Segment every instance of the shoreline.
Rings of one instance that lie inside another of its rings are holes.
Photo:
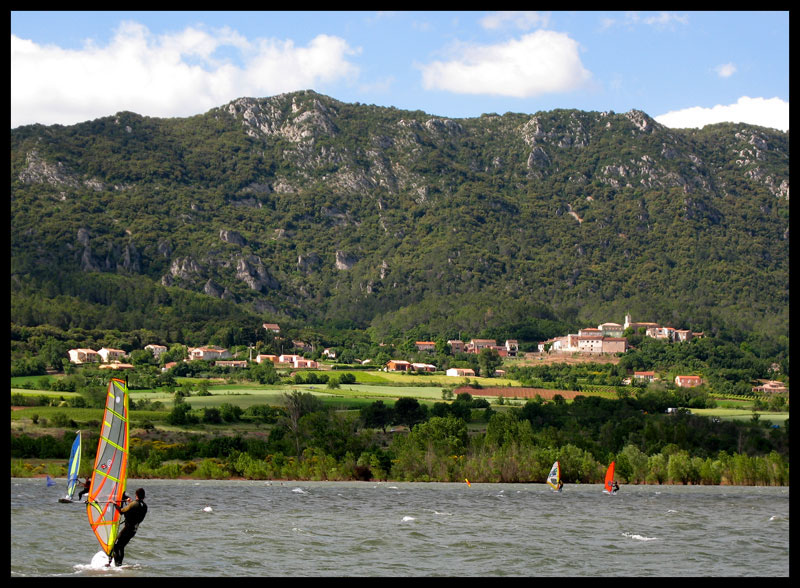
[[[191,476],[179,476],[172,478],[159,478],[155,477],[139,478],[132,478],[139,480],[170,481],[245,481],[291,483],[316,482],[353,482],[374,484],[379,483],[388,483],[463,484],[463,481],[413,481],[386,479],[382,480],[315,480],[282,478],[260,479],[253,479],[242,477],[216,478],[199,478]],[[783,486],[751,485],[739,485],[726,482],[718,484],[696,484],[688,483],[684,484],[668,483],[622,483],[621,488],[628,486],[692,486],[713,487],[717,486],[736,487],[764,487],[789,488],[789,485]],[[503,484],[526,485],[546,485],[546,482],[482,482],[471,481],[470,484]],[[30,476],[11,476],[12,479],[46,479],[50,474],[35,474]],[[602,482],[584,484],[580,483],[565,483],[564,486],[600,486]],[[51,478],[55,480],[66,479],[62,477]]]

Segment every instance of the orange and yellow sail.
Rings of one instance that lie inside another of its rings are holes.
[[[129,444],[129,427],[128,416],[129,398],[126,381],[112,377],[108,385],[105,408],[88,498],[87,513],[91,527],[105,553],[110,556],[118,534],[120,514],[115,505],[120,505],[126,485]]]

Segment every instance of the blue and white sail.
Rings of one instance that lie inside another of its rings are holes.
[[[68,464],[67,493],[65,499],[72,499],[78,482],[78,476],[81,458],[81,432],[77,431],[76,437],[73,443]]]

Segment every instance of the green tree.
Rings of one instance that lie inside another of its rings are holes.
[[[191,414],[191,406],[187,403],[183,401],[175,403],[171,412],[167,415],[166,420],[169,425],[182,425],[193,424],[197,422],[198,418]]]
[[[534,436],[530,421],[526,419],[519,419],[516,412],[495,412],[490,418],[485,436],[485,443],[490,447],[502,447],[508,445],[516,444],[522,447],[527,447],[532,445]]]
[[[410,397],[401,397],[395,402],[394,409],[394,424],[404,424],[411,428],[415,425],[424,421],[426,417],[426,408],[420,405],[417,399]]]
[[[496,349],[492,348],[484,348],[479,352],[478,360],[482,374],[486,377],[492,377],[498,367],[502,365],[503,361]]]
[[[219,410],[220,415],[223,421],[231,423],[239,421],[243,412],[242,408],[236,405],[229,403],[224,403],[220,405]]]
[[[304,415],[324,409],[322,403],[317,397],[310,393],[302,393],[296,390],[290,394],[285,392],[282,396],[286,413],[285,421],[288,429],[294,438],[296,453],[297,457],[301,457],[300,420]]]
[[[248,369],[251,377],[261,384],[274,384],[280,382],[280,377],[275,369],[274,364],[270,361],[262,361],[261,363],[253,365]]]
[[[67,354],[69,348],[66,343],[56,340],[53,336],[49,336],[41,348],[39,354],[40,359],[49,367],[57,370],[62,368],[62,361]]]
[[[395,417],[393,408],[386,405],[381,399],[365,406],[360,409],[360,417],[365,427],[373,428],[380,428],[385,434],[387,425],[390,425]]]
[[[220,412],[220,410],[214,407],[206,407],[202,418],[202,422],[212,424],[222,424],[222,418]]]

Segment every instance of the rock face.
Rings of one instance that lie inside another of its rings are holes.
[[[691,247],[702,247],[712,229],[727,233],[730,219],[748,219],[747,233],[714,244],[713,249],[739,240],[738,249],[711,255],[729,261],[745,257],[754,234],[759,259],[771,259],[770,275],[778,275],[787,256],[773,246],[788,243],[789,135],[750,125],[714,125],[704,130],[668,129],[637,109],[624,113],[565,110],[450,120],[421,112],[343,103],[309,90],[262,98],[240,98],[191,119],[154,119],[127,112],[75,126],[11,130],[12,256],[31,265],[41,263],[76,271],[133,273],[220,299],[235,299],[253,309],[306,313],[336,297],[335,309],[356,308],[367,299],[377,314],[420,302],[433,291],[443,298],[487,288],[515,297],[537,295],[548,301],[575,295],[582,305],[599,291],[607,302],[620,291],[633,295],[626,284],[601,284],[619,273],[606,264],[666,251],[688,231],[696,236]],[[649,276],[652,283],[685,274],[683,267],[667,265],[672,273]],[[552,277],[539,275],[543,266],[551,268]],[[667,256],[671,261],[685,256],[683,251]],[[685,255],[704,259],[705,250]]]
[[[316,252],[312,252],[305,255],[298,255],[297,268],[304,272],[311,272],[319,269],[322,263],[322,259]]]
[[[222,229],[224,230],[220,230],[220,238],[223,242],[242,246],[246,243],[245,239],[238,232],[230,230],[226,230]]]
[[[263,265],[261,260],[258,256],[250,255],[250,256],[239,258],[236,263],[236,277],[247,284],[250,289],[259,292],[265,292],[270,289],[275,289],[279,287],[279,283],[274,279]]]
[[[40,157],[38,151],[32,150],[27,155],[26,159],[27,167],[19,173],[18,177],[21,182],[29,183],[49,184],[53,186],[77,189],[83,186],[93,191],[99,192],[105,189],[104,183],[94,178],[80,180],[61,162],[52,163]]]
[[[337,250],[335,256],[335,266],[337,270],[351,270],[358,260],[355,256],[346,252]]]

